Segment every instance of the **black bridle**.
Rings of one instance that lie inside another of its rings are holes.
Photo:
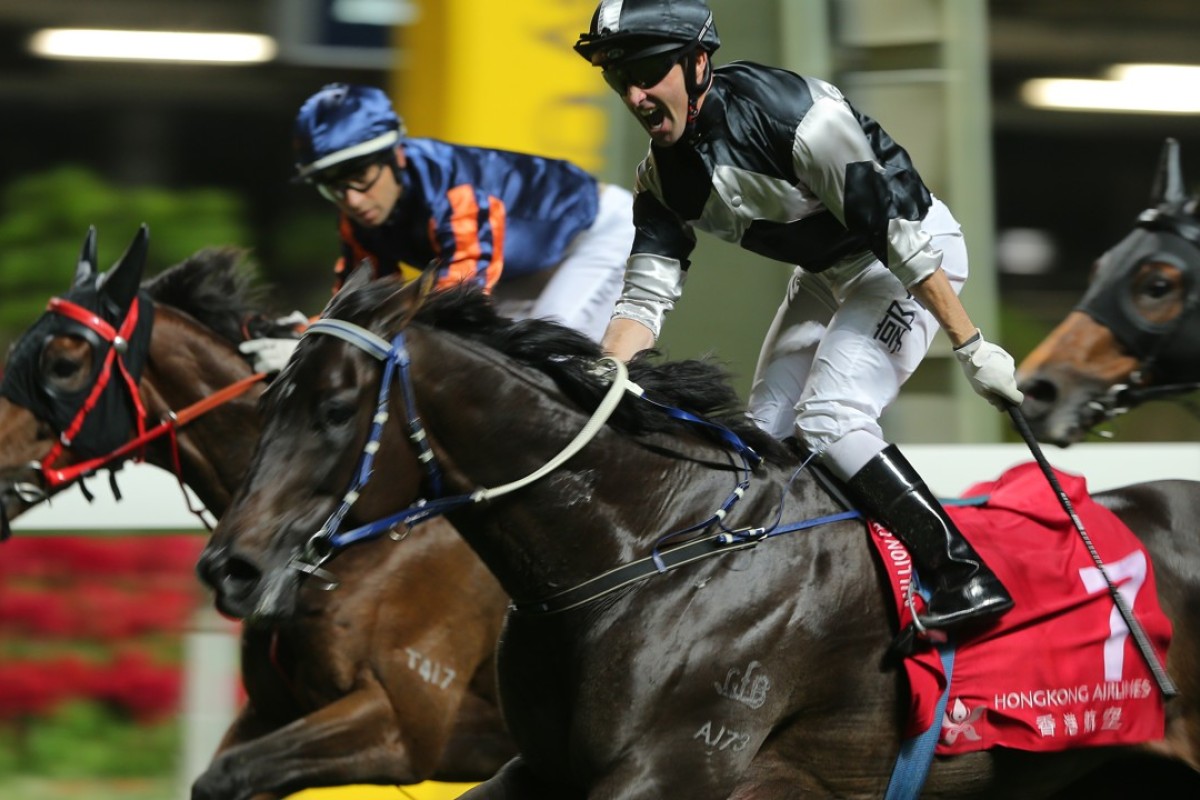
[[[1180,225],[1181,221],[1152,208],[1142,214],[1136,230],[1108,253],[1106,265],[1098,274],[1076,308],[1110,330],[1117,342],[1138,360],[1129,382],[1115,385],[1092,407],[1106,420],[1120,415],[1145,402],[1179,397],[1200,390],[1200,225]],[[1179,269],[1184,283],[1184,296],[1179,314],[1167,324],[1157,324],[1146,321],[1132,307],[1133,281],[1138,268],[1149,261],[1167,263]]]
[[[1076,309],[1110,330],[1119,344],[1139,362],[1128,383],[1113,385],[1105,396],[1090,406],[1104,422],[1148,401],[1178,397],[1200,390],[1200,220],[1192,213],[1197,200],[1184,194],[1177,142],[1168,139],[1164,149],[1153,193],[1157,206],[1140,213],[1134,230],[1101,258],[1101,266]],[[1133,306],[1134,284],[1140,267],[1151,262],[1168,264],[1179,270],[1183,284],[1182,308],[1172,320],[1162,325],[1144,319]]]

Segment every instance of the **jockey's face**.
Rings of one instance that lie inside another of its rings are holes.
[[[626,106],[647,132],[654,143],[660,146],[672,146],[682,138],[687,124],[688,98],[684,71],[689,61],[685,59],[674,64],[656,84],[640,86],[644,81],[632,81],[627,83],[618,75],[615,80],[606,75],[606,80],[617,90]],[[694,60],[697,84],[703,77],[708,61],[708,53],[699,49]]]
[[[402,188],[389,164],[377,162],[365,166],[351,175],[340,176],[336,179],[317,183],[318,188],[322,195],[337,205],[340,210],[364,227],[377,227],[385,222],[391,214],[402,194]],[[398,164],[402,169],[407,161],[402,147],[397,146],[395,153]]]

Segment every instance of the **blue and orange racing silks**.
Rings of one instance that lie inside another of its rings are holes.
[[[403,194],[389,218],[377,228],[362,227],[344,215],[339,222],[344,255],[337,265],[335,290],[340,287],[350,268],[364,262],[370,263],[377,277],[399,271],[414,278],[421,268],[435,261],[439,264],[438,288],[473,280],[490,290],[503,273],[511,277],[529,274],[557,266],[575,235],[591,226],[597,214],[599,190],[595,178],[570,162],[509,151],[455,145],[432,139],[415,138],[403,140],[407,163],[400,175]]]

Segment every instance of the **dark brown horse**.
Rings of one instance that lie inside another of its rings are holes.
[[[1087,291],[1077,307],[1021,362],[1017,376],[1024,395],[1023,411],[1037,439],[1065,447],[1084,438],[1095,427],[1149,400],[1176,398],[1200,389],[1200,218],[1196,217],[1198,200],[1185,194],[1177,141],[1167,139],[1154,185],[1152,207],[1140,215],[1135,229],[1097,260]]]
[[[790,454],[747,426],[729,384],[707,363],[633,361],[628,374],[650,397],[721,422],[766,457],[757,467],[741,448],[641,402],[621,401],[604,424],[620,372],[608,384],[595,373],[599,353],[592,343],[550,323],[504,321],[475,292],[445,293],[422,300],[414,289],[352,280],[301,342],[294,358],[263,399],[268,419],[249,473],[202,555],[200,571],[228,613],[290,619],[297,615],[308,569],[326,567],[329,554],[401,521],[444,512],[513,596],[498,654],[502,706],[521,753],[495,777],[463,796],[477,800],[881,798],[900,745],[905,686],[887,651],[895,633],[873,555],[859,520],[832,522],[813,532],[755,542],[756,528],[777,519],[810,519],[842,510]],[[1155,557],[1161,603],[1176,625],[1169,670],[1183,694],[1168,703],[1168,735],[1147,749],[1185,765],[1195,781],[1200,754],[1200,484],[1172,481],[1124,488],[1102,497],[1139,535]],[[1104,762],[1144,749],[1092,749],[1045,754],[991,750],[934,762],[923,796],[935,798],[1039,798],[1061,791]],[[719,691],[724,677],[753,661],[771,687],[752,703],[732,702]],[[683,533],[684,548],[667,547],[671,532]],[[718,533],[742,530],[726,550]]]
[[[345,585],[333,592],[314,585],[299,599],[301,612],[285,624],[243,625],[242,672],[249,700],[224,738],[213,764],[195,784],[193,797],[232,800],[259,795],[282,795],[310,787],[362,783],[407,784],[429,779],[476,782],[494,773],[514,752],[495,705],[492,654],[506,600],[491,576],[447,524],[426,525],[414,546],[399,547],[382,539],[335,562]],[[222,515],[248,464],[261,425],[257,404],[262,388],[237,350],[247,321],[257,318],[258,289],[238,250],[207,249],[140,286],[146,248],[144,229],[117,265],[101,276],[96,269],[94,232],[88,236],[72,288],[61,299],[103,315],[109,328],[118,328],[136,300],[142,321],[121,359],[133,372],[148,428],[173,412],[180,416],[241,381],[248,390],[177,428],[180,475],[213,514]],[[47,494],[70,485],[72,463],[98,458],[137,433],[130,398],[110,396],[95,403],[95,415],[126,405],[102,430],[85,423],[52,465],[46,459],[75,414],[70,402],[89,393],[112,343],[59,303],[15,344],[4,378],[25,405],[0,397],[0,511],[11,518]],[[151,439],[142,454],[148,462],[175,472],[171,438]],[[114,364],[107,393],[128,392]]]

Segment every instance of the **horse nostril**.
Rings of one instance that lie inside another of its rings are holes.
[[[225,563],[224,578],[228,581],[243,586],[253,586],[261,579],[262,573],[260,569],[249,561],[236,557],[232,557]]]
[[[261,570],[247,559],[229,555],[224,549],[203,553],[197,564],[197,573],[203,584],[219,592],[236,595],[243,595],[251,591],[258,583],[262,576]]]
[[[223,552],[217,551],[215,552],[207,549],[202,552],[196,566],[196,573],[202,584],[210,588],[216,588],[219,579],[219,575],[224,558]]]
[[[1020,391],[1024,394],[1027,401],[1033,401],[1041,403],[1052,404],[1058,399],[1058,389],[1056,384],[1048,379],[1035,377],[1022,381],[1019,385]]]

